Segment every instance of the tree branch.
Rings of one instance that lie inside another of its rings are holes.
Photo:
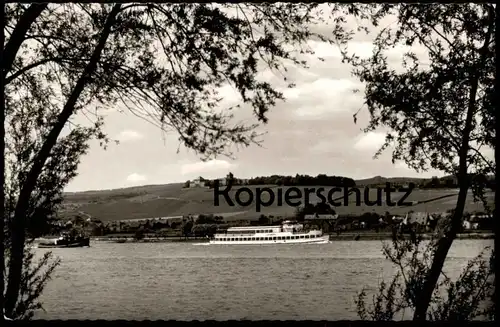
[[[36,4],[31,4],[29,8],[25,11],[20,19],[10,37],[8,42],[4,49],[2,61],[3,65],[3,78],[5,78],[7,74],[12,68],[13,63],[16,57],[18,51],[21,45],[25,41],[25,36],[32,24],[38,17],[42,12],[42,11],[48,7],[48,3],[34,3]]]
[[[14,73],[5,78],[5,85],[8,84],[21,75],[31,69],[49,62],[55,62],[63,60],[59,58],[47,58],[36,62],[35,62],[24,67],[20,69]]]

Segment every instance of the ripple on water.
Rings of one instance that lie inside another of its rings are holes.
[[[390,276],[394,270],[381,253],[381,241],[337,241],[329,244],[302,246],[198,246],[191,244],[161,243],[151,244],[128,243],[120,244],[95,242],[90,248],[72,249],[53,249],[53,253],[63,261],[41,297],[47,312],[39,312],[36,318],[51,319],[172,319],[182,320],[275,319],[307,319],[316,320],[357,319],[353,298],[365,286],[374,291],[381,280]],[[445,270],[459,273],[467,260],[475,256],[487,245],[492,245],[494,240],[463,240],[454,242]],[[41,248],[36,253],[45,253]]]

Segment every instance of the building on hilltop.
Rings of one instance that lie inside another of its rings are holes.
[[[201,177],[195,179],[191,181],[190,180],[189,186],[190,188],[199,187],[204,187],[205,183],[205,180]]]
[[[338,219],[339,215],[337,214],[320,214],[317,213],[313,214],[308,214],[304,215],[304,220],[332,220],[334,221]]]

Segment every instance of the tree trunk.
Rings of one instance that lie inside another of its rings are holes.
[[[434,290],[439,278],[449,250],[456,236],[460,229],[468,190],[468,186],[467,181],[464,181],[460,189],[455,210],[451,222],[450,228],[437,242],[431,267],[427,275],[421,292],[419,295],[413,319],[418,321],[422,321],[426,320],[426,315]]]
[[[39,4],[32,4],[22,15],[3,50],[2,55],[2,86],[4,86],[7,73],[11,71],[14,60],[27,32],[33,23],[41,13],[49,4],[44,3]],[[0,310],[4,315],[4,301],[5,281],[4,277],[5,269],[5,220],[5,198],[4,189],[5,177],[4,173],[5,169],[5,110],[1,110],[1,119],[2,124],[0,134],[1,161],[0,168],[2,175],[0,181],[0,192],[2,197],[0,202],[2,217],[0,225],[1,234],[0,241],[0,248],[1,256],[0,271],[2,271],[2,278],[0,282]],[[5,21],[5,4],[2,8],[2,21]],[[2,87],[2,94],[0,100],[3,105],[5,102],[4,93]],[[5,45],[5,32],[3,31],[1,43]]]
[[[16,206],[11,230],[12,238],[7,289],[5,298],[5,311],[11,316],[18,300],[20,286],[24,253],[25,233],[25,214],[30,201],[31,195],[36,186],[36,182],[53,147],[56,143],[60,133],[68,120],[73,113],[77,101],[87,82],[97,66],[111,30],[111,26],[113,25],[122,5],[116,4],[112,9],[108,16],[98,43],[87,66],[77,82],[63,109],[59,115],[57,120],[43,144],[41,149],[35,158],[25,181],[22,186]]]
[[[1,196],[0,203],[0,212],[2,216],[0,223],[0,270],[2,273],[2,278],[0,281],[0,311],[4,314],[4,291],[5,253],[5,246],[4,241],[5,235],[4,231],[5,219],[5,189],[4,191],[5,174],[5,111],[0,109],[0,118],[1,122],[0,131],[0,147],[1,151],[0,168],[1,173],[0,180],[0,192]],[[4,95],[4,79],[2,74],[2,79],[1,83],[2,87],[0,99],[3,106],[5,102]],[[5,5],[2,5],[1,21],[5,21]],[[2,32],[0,42],[4,45],[5,35],[4,30]],[[2,59],[2,71],[7,70],[4,66],[4,62]]]
[[[417,321],[426,321],[427,311],[431,301],[433,293],[439,278],[449,250],[457,234],[460,230],[462,223],[462,218],[470,182],[467,169],[468,164],[467,159],[469,149],[470,135],[472,128],[472,122],[476,109],[476,96],[478,88],[480,72],[483,68],[491,37],[495,20],[495,15],[494,10],[490,5],[489,20],[489,28],[483,46],[480,51],[480,56],[478,66],[471,79],[471,88],[467,113],[459,156],[459,171],[457,176],[460,189],[455,210],[451,221],[449,230],[438,240],[436,246],[431,267],[427,275],[421,292],[418,298],[413,319]]]

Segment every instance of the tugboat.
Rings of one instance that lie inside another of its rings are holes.
[[[39,244],[37,248],[66,248],[81,247],[90,246],[90,237],[82,235],[81,233],[77,234],[63,233],[60,237],[56,239],[52,242],[44,242]]]

